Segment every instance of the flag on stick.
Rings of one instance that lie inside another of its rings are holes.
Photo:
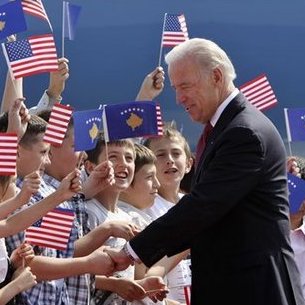
[[[274,106],[277,104],[277,100],[274,93],[272,88],[265,74],[263,74],[246,83],[240,87],[240,90],[250,102],[260,110],[264,110]]]
[[[63,24],[64,30],[64,37],[68,38],[70,40],[74,40],[75,36],[75,32],[79,17],[81,10],[82,7],[77,5],[72,4],[66,1],[64,1],[64,26]]]
[[[285,120],[287,133],[287,137],[289,142],[296,141],[305,141],[305,108],[291,108],[293,109],[284,108]]]
[[[7,63],[12,75],[15,79],[45,72],[50,72],[58,70],[58,63],[56,49],[53,34],[43,34],[45,35],[32,36],[26,39],[21,40],[7,43],[2,43],[2,47]]]
[[[128,102],[128,103],[104,106],[103,117],[103,121],[105,140],[108,142],[112,140],[128,138],[150,136],[155,135],[155,136],[163,134],[161,113],[160,106],[153,102]]]
[[[164,29],[163,28],[162,41],[162,45],[165,47],[173,47],[183,42],[184,41],[189,39],[186,23],[184,14],[179,15],[175,14],[165,14]]]
[[[22,3],[23,11],[27,14],[34,16],[34,17],[42,19],[47,21],[52,32],[53,30],[51,24],[48,17],[45,9],[41,0],[22,0],[21,3]]]
[[[290,173],[288,173],[288,182],[289,200],[290,212],[292,213],[296,213],[299,209],[302,203],[305,199],[305,181],[302,179]]]
[[[74,129],[74,137],[75,151],[82,151],[94,149],[96,145],[98,135],[101,130],[102,126],[102,109],[94,109],[96,110],[79,111],[73,113]]]
[[[47,213],[42,219],[41,219],[25,230],[25,239],[28,243],[42,247],[45,247],[60,250],[66,250],[69,240],[72,227],[74,220],[74,211],[67,209],[57,208]]]
[[[44,137],[44,141],[51,144],[55,146],[60,146],[62,143],[65,137],[69,122],[71,118],[72,114],[72,108],[69,106],[63,105],[58,103],[53,106],[47,127]]]
[[[17,152],[18,138],[16,134],[12,133],[0,133],[0,176],[6,176],[15,175],[16,173],[16,166]]]
[[[26,31],[27,28],[25,19],[21,4],[18,0],[13,2],[9,2],[5,4],[0,6],[0,39],[3,39],[13,34],[20,33],[18,32]]]

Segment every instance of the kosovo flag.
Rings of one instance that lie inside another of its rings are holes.
[[[9,36],[20,32],[26,31],[27,29],[26,23],[22,7],[21,2],[20,0],[16,0],[16,1],[6,3],[6,4],[0,6],[0,39],[4,39]]]
[[[161,107],[154,102],[128,102],[123,104],[109,105],[104,106],[103,119],[105,139],[107,141],[128,138],[162,135],[162,122],[160,108]]]
[[[68,2],[64,1],[64,37],[68,38],[70,40],[74,40],[75,36],[75,32],[79,17],[81,10],[82,7],[77,5],[71,4]]]
[[[288,140],[289,142],[294,141],[305,141],[305,108],[295,108],[289,109],[285,108],[284,111],[285,111],[285,115],[287,134]]]
[[[301,204],[305,198],[305,181],[302,179],[296,176],[289,173],[288,174],[288,184],[289,196],[290,212],[292,213],[296,213],[299,209]]]
[[[74,127],[74,137],[75,151],[81,151],[90,150],[95,148],[98,135],[101,130],[102,122],[102,109],[97,109],[95,110],[79,111],[73,113]]]

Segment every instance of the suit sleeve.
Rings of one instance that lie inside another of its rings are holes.
[[[150,266],[166,255],[170,256],[189,248],[196,237],[216,225],[243,199],[256,187],[262,174],[262,169],[264,162],[264,151],[263,146],[259,138],[250,129],[242,127],[235,127],[222,134],[217,146],[212,149],[210,153],[213,154],[207,166],[201,170],[200,176],[192,191],[189,195],[185,195],[178,203],[163,216],[153,222],[130,242],[132,248],[146,266]]]

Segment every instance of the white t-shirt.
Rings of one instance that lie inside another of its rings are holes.
[[[8,270],[8,257],[5,243],[5,239],[4,238],[0,238],[0,283],[1,283],[5,280]]]

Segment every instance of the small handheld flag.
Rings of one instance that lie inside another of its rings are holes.
[[[72,115],[72,107],[63,105],[58,103],[53,106],[47,127],[43,140],[46,142],[51,144],[55,146],[60,146],[62,143],[65,137],[67,131],[68,125]]]
[[[288,183],[289,199],[290,211],[291,213],[295,213],[299,210],[300,206],[305,199],[305,181],[302,179],[290,173],[288,173]]]
[[[248,82],[241,86],[240,85],[240,90],[245,96],[249,101],[251,103],[255,106],[261,111],[272,107],[276,105],[277,104],[277,100],[272,88],[265,74],[263,74]]]
[[[41,219],[25,230],[25,239],[28,243],[42,247],[45,247],[60,250],[66,250],[68,244],[73,223],[74,219],[74,211],[67,209],[57,208],[47,213],[42,219]]]
[[[289,142],[296,141],[305,141],[305,108],[295,108],[287,109],[289,108],[284,108],[285,120],[287,133],[287,137]]]
[[[32,36],[26,39],[21,40],[7,43],[2,43],[3,50],[7,63],[12,75],[15,79],[45,72],[50,72],[58,70],[58,62],[54,38],[52,34],[47,34],[43,35]]]
[[[66,1],[64,1],[64,22],[63,27],[64,37],[68,38],[70,40],[74,40],[75,36],[75,32],[79,17],[82,7],[77,5],[72,4]]]
[[[15,1],[13,2],[9,2],[5,4],[0,6],[0,39],[4,39],[9,36],[23,31],[26,31],[27,28],[25,19],[22,7],[20,2],[19,1]]]
[[[18,138],[16,134],[12,133],[0,133],[0,176],[6,176],[15,175],[16,173],[16,164],[17,154]]]
[[[163,133],[160,106],[153,102],[128,102],[128,103],[104,106],[103,121],[105,140],[108,142],[112,140],[128,138],[162,135]]]
[[[81,151],[90,150],[95,148],[98,135],[101,130],[102,126],[102,109],[94,109],[96,110],[79,111],[73,113],[74,127],[74,137],[75,151]]]

